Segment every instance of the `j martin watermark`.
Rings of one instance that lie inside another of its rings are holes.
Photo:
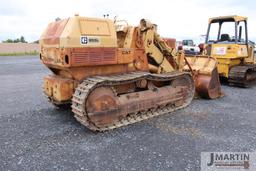
[[[201,171],[256,171],[256,152],[202,152],[201,155]]]

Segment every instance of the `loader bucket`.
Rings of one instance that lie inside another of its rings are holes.
[[[213,58],[212,57],[199,55],[200,56],[186,56],[185,58],[185,62],[184,71],[188,71],[192,72],[194,78],[196,91],[197,95],[203,98],[214,99],[220,97],[222,97],[224,94],[221,89],[221,88],[217,67],[217,61]]]

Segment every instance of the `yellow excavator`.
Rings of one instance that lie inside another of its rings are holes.
[[[197,67],[197,58],[191,60],[191,65],[185,62],[184,53],[175,51],[166,45],[165,41],[161,39],[157,33],[157,29],[155,25],[143,19],[138,27],[130,26],[127,24],[121,24],[108,19],[102,19],[76,16],[50,23],[40,38],[40,58],[43,64],[51,70],[53,74],[49,75],[44,78],[44,92],[50,101],[56,105],[71,104],[72,110],[76,119],[82,124],[94,131],[103,131],[116,128],[137,122],[156,116],[168,113],[185,107],[189,105],[193,98],[195,93],[195,87],[194,80],[200,75],[207,75],[207,79],[202,79],[203,81],[199,84],[201,88],[198,94],[202,91],[206,95],[212,95],[211,91],[216,91],[220,89],[211,89],[211,73],[216,67],[216,61],[211,58],[203,58],[205,66]],[[219,84],[214,86],[220,88]],[[184,67],[187,66],[188,72]]]
[[[238,16],[226,16],[210,18],[205,42],[205,53],[217,59],[218,63],[218,69],[220,76],[226,78],[231,85],[243,87],[247,87],[251,85],[255,82],[256,78],[256,60],[254,57],[254,43],[249,40],[248,36],[248,32],[247,17]]]

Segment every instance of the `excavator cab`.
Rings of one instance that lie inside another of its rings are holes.
[[[229,83],[236,85],[245,87],[256,79],[255,69],[254,62],[255,64],[254,54],[253,56],[254,43],[250,42],[248,38],[248,34],[247,17],[235,16],[225,16],[221,17],[210,18],[205,42],[206,46],[206,54],[212,56],[218,60],[218,69],[220,76],[228,79]]]

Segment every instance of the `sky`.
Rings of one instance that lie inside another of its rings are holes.
[[[31,42],[39,39],[41,34],[48,24],[53,21],[58,17],[62,19],[70,17],[79,14],[80,16],[93,17],[98,17],[102,18],[104,14],[109,14],[109,18],[112,19],[117,15],[117,19],[126,20],[131,25],[138,25],[141,18],[145,18],[158,25],[158,32],[163,37],[176,38],[177,40],[188,39],[193,39],[197,42],[204,40],[199,35],[205,35],[207,30],[208,18],[212,17],[228,15],[240,15],[248,17],[249,39],[256,42],[256,14],[255,10],[256,2],[255,0],[156,0],[128,0],[124,1],[118,0],[39,0],[10,0],[4,1],[2,0],[0,7],[0,19],[1,23],[0,28],[0,41],[5,40],[8,38],[15,39],[24,36],[27,41]]]

